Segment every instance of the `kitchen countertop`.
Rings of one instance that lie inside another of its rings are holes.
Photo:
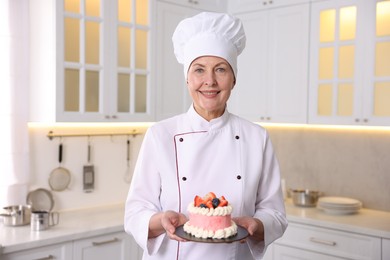
[[[4,254],[32,248],[70,241],[115,232],[123,231],[124,208],[123,204],[122,204],[60,212],[60,220],[59,224],[44,231],[36,232],[30,230],[30,226],[10,227],[0,224],[0,254]],[[286,207],[288,221],[326,228],[390,239],[390,212],[386,212],[366,209],[361,209],[358,214],[348,215],[329,215],[316,208],[309,208],[297,207],[292,204],[291,200],[286,200]]]
[[[285,204],[286,204],[287,219],[291,222],[299,223],[311,225],[354,233],[390,239],[390,212],[380,211],[363,208],[356,214],[342,215],[333,215],[326,213],[319,209],[314,207],[300,207],[293,205],[292,201],[288,199]]]
[[[14,227],[5,226],[0,222],[0,255],[17,251],[59,243],[96,236],[116,232],[124,231],[123,223],[124,217],[124,204],[113,205],[75,210],[61,211],[58,225],[52,226],[48,229],[43,231],[31,231],[30,225]]]

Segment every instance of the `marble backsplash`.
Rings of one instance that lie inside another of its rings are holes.
[[[286,181],[287,188],[305,188],[319,190],[326,196],[343,196],[357,199],[362,201],[364,207],[379,210],[390,211],[390,129],[340,128],[295,126],[291,127],[273,126],[267,126],[279,160],[283,177]]]
[[[307,188],[321,191],[327,196],[344,196],[361,200],[365,208],[390,211],[390,129],[338,128],[303,126],[267,125],[281,168],[282,176],[286,181],[287,188]],[[87,138],[67,138],[63,140],[65,148],[63,166],[67,167],[72,173],[72,182],[70,188],[62,192],[54,192],[56,203],[56,209],[63,210],[77,208],[98,206],[113,203],[123,202],[126,197],[129,185],[124,179],[124,175],[127,169],[126,156],[126,136],[119,136],[94,137],[90,140],[93,146],[92,162],[95,166],[96,181],[93,193],[83,193],[82,188],[82,167],[87,161]],[[39,187],[48,188],[48,177],[52,169],[58,166],[58,149],[59,139],[51,140],[47,139],[47,133],[52,130],[56,132],[71,132],[75,130],[60,126],[38,126],[29,127],[30,133],[30,189],[34,189]],[[143,136],[139,135],[135,137],[131,136],[131,153],[130,168],[134,167]],[[104,127],[110,131],[118,131],[118,127]],[[97,131],[93,128],[88,131]],[[122,129],[130,127],[125,125]]]

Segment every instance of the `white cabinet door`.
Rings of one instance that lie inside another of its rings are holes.
[[[158,70],[156,71],[157,75],[156,86],[156,119],[159,120],[167,118],[187,111],[191,103],[184,77],[184,70],[182,65],[177,62],[173,49],[172,36],[176,27],[181,20],[196,14],[201,11],[190,8],[161,2],[157,2],[157,21],[158,25],[157,32],[157,64]]]
[[[233,91],[228,107],[230,111],[250,120],[255,121],[292,123],[306,123],[307,103],[308,53],[309,11],[309,4],[293,6],[237,15],[242,19],[247,37],[247,46],[239,57],[238,62],[238,68],[237,83]]]
[[[78,240],[74,241],[73,250],[73,260],[102,260],[113,259],[117,260],[140,259],[142,258],[142,253],[135,242],[132,237],[127,234],[123,232],[94,237],[86,239]]]
[[[384,239],[383,237],[382,242],[382,260],[385,260],[390,259],[390,239]]]
[[[388,23],[390,16],[390,1],[334,0],[312,3],[311,31],[310,82],[309,123],[361,125],[390,125],[390,73],[390,27]]]
[[[228,1],[224,0],[161,0],[159,1],[165,2],[169,2],[174,4],[201,10],[212,11],[222,12],[226,11]]]
[[[375,260],[381,260],[381,238],[368,236],[352,233],[318,227],[290,222],[289,225],[284,234],[275,244],[274,251],[275,259],[282,259],[277,257],[278,255],[276,245],[281,245],[290,248],[295,248],[307,251],[314,252],[325,255],[330,255],[344,259]],[[289,252],[286,248],[282,252]],[[321,258],[310,258],[312,259],[321,259]],[[305,259],[311,259],[309,258],[302,258]],[[330,258],[322,258],[326,259]]]
[[[299,249],[291,247],[279,245],[274,245],[274,260],[327,260],[339,260],[344,259],[346,258],[341,258],[329,255],[323,254],[318,253],[301,249]]]
[[[264,117],[268,115],[268,96],[267,98],[268,90],[267,85],[269,72],[268,61],[268,44],[267,40],[268,24],[268,13],[263,11],[238,15],[237,16],[242,20],[247,37],[245,49],[238,58],[238,69],[237,73],[236,84],[231,94],[228,104],[228,110],[249,120],[254,121],[259,121]]]
[[[300,4],[310,2],[307,0],[232,0],[228,1],[228,10],[233,13],[250,12],[257,11],[255,10],[270,9],[275,8]]]
[[[152,73],[153,55],[151,42],[153,42],[152,25],[155,21],[153,15],[154,2],[150,0],[129,2],[104,0],[96,1],[72,1],[68,0],[50,1],[37,0],[30,4],[31,74],[31,106],[30,121],[51,122],[109,122],[154,121],[154,93],[152,81]]]
[[[25,250],[17,252],[4,255],[0,255],[1,260],[52,260],[50,259],[67,260],[72,259],[72,242],[65,243],[36,248],[29,250]]]

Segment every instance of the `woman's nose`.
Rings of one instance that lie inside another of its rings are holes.
[[[212,86],[216,84],[216,78],[214,73],[212,72],[208,72],[210,73],[206,73],[205,76],[204,80],[204,84],[208,86]]]

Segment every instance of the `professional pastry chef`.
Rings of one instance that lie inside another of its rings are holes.
[[[227,102],[236,82],[237,74],[237,57],[244,50],[246,39],[244,29],[240,20],[227,14],[205,12],[180,21],[172,37],[175,55],[179,63],[183,65],[187,87],[193,102],[187,112],[159,122],[151,126],[146,133],[139,153],[125,207],[125,230],[134,237],[139,246],[144,250],[143,259],[175,259],[192,260],[207,259],[220,260],[235,259],[240,260],[261,259],[268,245],[283,234],[287,226],[284,204],[281,188],[279,166],[267,131],[257,124],[245,120],[228,112]],[[236,223],[249,233],[248,237],[237,242],[229,243],[200,243],[181,238],[175,233],[177,228],[187,221],[187,207],[196,195],[203,196],[212,191],[218,196],[224,196],[233,207],[232,217]]]

